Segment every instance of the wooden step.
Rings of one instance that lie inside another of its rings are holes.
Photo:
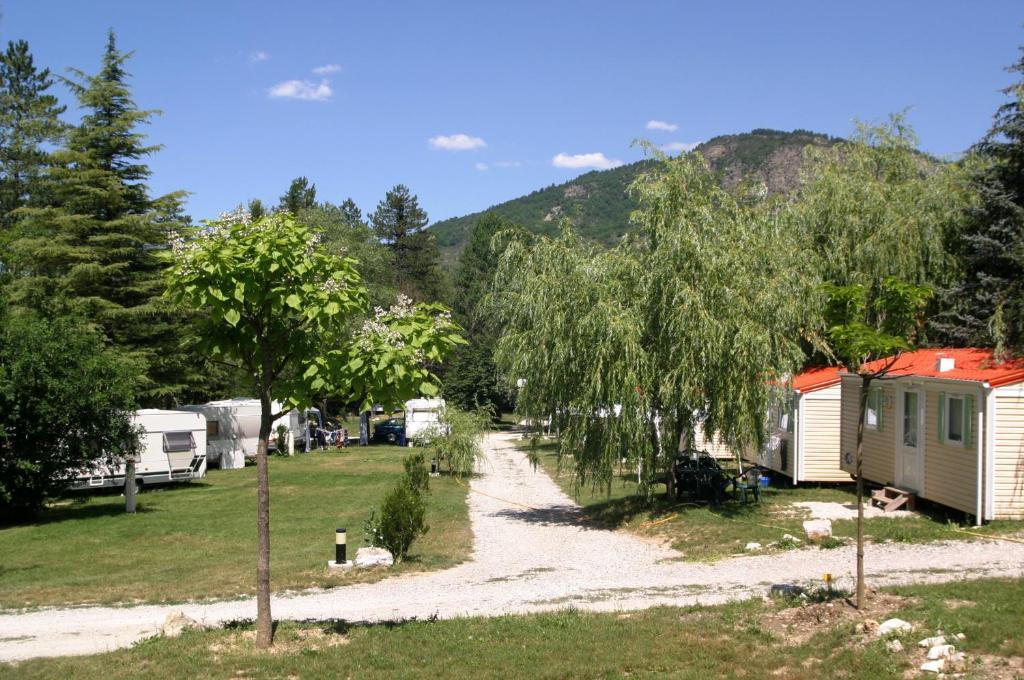
[[[902,508],[910,511],[914,510],[916,495],[914,492],[887,486],[873,492],[871,499],[873,503],[878,505],[882,508],[884,512],[890,512]]]

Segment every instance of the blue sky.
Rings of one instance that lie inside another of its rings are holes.
[[[256,196],[274,204],[294,176],[305,175],[317,185],[319,199],[339,202],[350,195],[367,213],[397,182],[409,185],[433,220],[472,212],[601,166],[639,159],[634,138],[681,145],[760,127],[813,130],[840,136],[850,133],[853,119],[879,120],[905,107],[926,151],[954,156],[985,133],[1012,77],[1002,69],[1018,59],[1018,45],[1024,44],[1024,3],[1016,2],[593,2],[549,0],[542,2],[225,2],[0,1],[0,39],[28,39],[38,62],[61,74],[68,65],[95,72],[109,26],[115,29],[121,49],[136,51],[129,67],[137,103],[164,111],[149,128],[150,140],[166,147],[151,159],[153,191],[188,190],[190,214],[201,220]],[[648,130],[650,120],[668,124]]]

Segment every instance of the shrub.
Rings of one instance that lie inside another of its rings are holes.
[[[445,408],[440,415],[440,428],[432,428],[423,439],[421,443],[429,448],[433,456],[440,462],[447,462],[448,471],[458,476],[467,476],[473,473],[476,463],[484,458],[481,443],[485,432],[491,428],[492,416],[488,410],[482,409],[473,412],[460,410],[455,408]]]
[[[424,520],[425,512],[425,505],[421,494],[410,487],[406,478],[385,496],[382,504],[379,531],[381,544],[391,552],[396,562],[401,561],[407,554],[412,543],[429,529]]]
[[[287,426],[283,424],[279,424],[276,429],[275,436],[276,454],[280,456],[288,456],[288,435],[289,431]]]
[[[410,488],[418,493],[429,492],[429,473],[426,467],[425,455],[421,452],[409,455],[404,459],[403,464],[405,471],[404,481]]]

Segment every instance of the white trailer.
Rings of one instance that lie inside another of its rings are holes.
[[[144,409],[135,412],[132,418],[133,425],[141,428],[139,453],[136,459],[136,482],[141,486],[175,482],[185,482],[204,477],[207,467],[206,419],[203,415],[191,412],[153,409]],[[95,461],[89,468],[82,470],[72,483],[71,488],[77,490],[124,486],[126,470],[125,461],[121,456],[113,455]]]
[[[234,398],[209,402],[205,404],[185,406],[181,409],[203,414],[206,418],[207,448],[207,460],[210,465],[215,465],[223,469],[232,469],[244,467],[246,457],[256,457],[261,417],[261,405],[259,399],[245,398]],[[270,449],[276,448],[276,429],[282,424],[288,429],[287,440],[288,454],[294,453],[295,448],[306,450],[315,444],[316,428],[323,428],[320,410],[310,407],[304,414],[294,410],[277,419],[271,427]],[[275,400],[272,404],[272,411],[281,411],[282,405]]]
[[[407,401],[404,406],[405,434],[407,441],[412,441],[418,436],[433,431],[432,434],[448,434],[441,431],[441,414],[445,406],[445,400],[438,398],[420,398]]]

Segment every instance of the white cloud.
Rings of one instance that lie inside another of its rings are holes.
[[[316,75],[323,76],[338,72],[343,68],[338,64],[327,64],[312,69],[312,73]]]
[[[428,141],[431,147],[435,149],[454,151],[459,151],[470,150],[485,147],[487,143],[481,138],[460,133],[451,135],[441,135],[430,138]]]
[[[670,153],[689,152],[701,144],[702,142],[671,142],[660,147],[663,152]]]
[[[589,153],[571,155],[564,153],[557,154],[552,160],[552,165],[561,168],[579,169],[584,168],[609,169],[624,165],[622,160],[609,159],[601,152]]]
[[[489,168],[488,164],[481,162],[477,162],[474,167],[478,171],[487,171]]]
[[[678,130],[679,126],[673,123],[657,120],[649,120],[646,124],[646,128],[649,130],[665,131],[670,132],[674,132]]]
[[[270,59],[270,54],[266,52],[261,50],[262,51],[257,51],[250,54],[250,61],[255,62],[261,62],[266,61]]]
[[[304,80],[288,80],[275,85],[268,90],[268,95],[273,98],[288,98],[311,101],[327,101],[332,96],[333,92],[327,80],[321,80],[319,84]]]

